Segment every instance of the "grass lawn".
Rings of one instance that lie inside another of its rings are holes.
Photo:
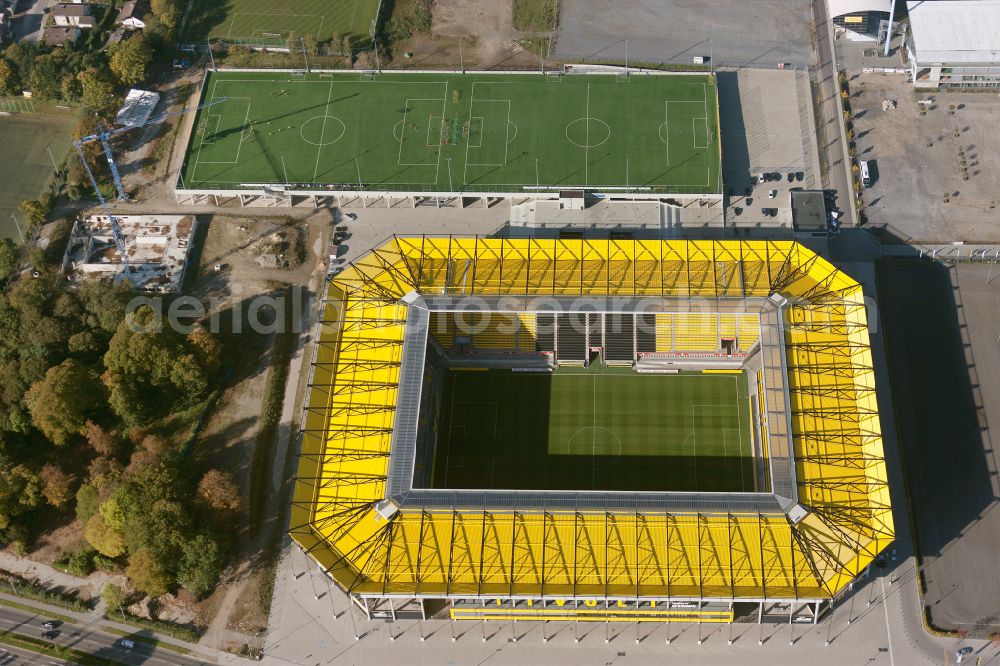
[[[630,188],[643,192],[719,193],[720,189],[716,88],[714,77],[698,75],[615,76],[465,75],[450,74],[314,75],[221,72],[208,74],[203,100],[229,99],[199,112],[183,172],[187,188],[232,189],[263,183],[292,183],[301,186],[430,191],[515,191],[572,187]]]
[[[675,375],[638,374],[631,370],[594,369],[561,369],[551,374],[502,371],[450,371],[446,380],[431,487],[527,490],[754,491],[748,388],[745,374],[684,373]]]
[[[355,47],[369,44],[371,25],[379,10],[380,0],[284,0],[280,2],[265,0],[196,0],[192,22],[186,38],[190,40],[210,38],[257,45],[283,45],[292,32],[298,36],[313,35],[321,42],[329,42],[334,35],[351,37]]]
[[[525,31],[540,32],[553,31],[556,26],[558,0],[515,0],[513,15],[513,24],[516,29]]]
[[[0,162],[0,236],[19,240],[18,232],[11,215],[16,214],[23,231],[28,223],[27,216],[18,209],[19,202],[28,199],[36,199],[47,186],[54,172],[47,147],[58,165],[67,154],[75,122],[73,118],[63,118],[46,115],[13,114],[9,116],[0,116],[0,152],[4,157]]]

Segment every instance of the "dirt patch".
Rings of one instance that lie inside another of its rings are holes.
[[[513,39],[513,0],[436,0],[433,11],[432,34],[437,36],[454,37],[481,37],[486,34],[495,33]]]
[[[530,53],[523,56],[524,50],[517,42],[523,35],[512,26],[514,0],[436,0],[433,8],[431,34],[427,35],[418,35],[397,45],[397,57],[394,63],[399,65],[404,52],[412,53],[412,63],[457,65],[464,60],[466,67],[492,67],[502,63],[506,65],[532,65],[537,59]],[[522,56],[526,62],[519,61]]]

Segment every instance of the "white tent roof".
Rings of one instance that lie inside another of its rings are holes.
[[[1000,0],[911,0],[907,2],[912,41],[918,63],[1000,63],[1000,32],[997,28],[1000,23]]]
[[[150,117],[159,100],[159,93],[134,89],[130,89],[124,104],[117,114],[116,119],[116,124],[127,127],[137,127],[143,125]]]

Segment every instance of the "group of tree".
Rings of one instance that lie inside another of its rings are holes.
[[[12,280],[0,297],[0,544],[28,545],[44,511],[66,514],[73,508],[88,543],[96,552],[121,566],[140,590],[155,596],[180,585],[201,596],[214,587],[230,544],[231,526],[242,505],[240,492],[231,476],[214,469],[202,474],[180,453],[179,444],[155,433],[163,418],[205,400],[220,370],[220,348],[215,336],[198,326],[189,332],[177,332],[147,306],[127,314],[128,288],[92,281],[70,290],[45,276]],[[0,270],[3,263],[4,243],[0,243]]]
[[[102,556],[126,563],[126,573],[136,588],[152,596],[159,596],[181,584],[198,597],[214,588],[230,544],[227,529],[242,506],[239,490],[230,474],[212,469],[199,479],[191,476],[191,468],[169,443],[157,436],[135,428],[124,443],[119,443],[119,435],[89,422],[86,426],[88,441],[97,455],[89,465],[87,481],[76,492],[76,511],[87,541]]]

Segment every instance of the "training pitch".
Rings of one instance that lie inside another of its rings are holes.
[[[195,10],[194,31],[213,39],[254,46],[284,46],[290,36],[314,36],[320,42],[326,42],[335,36],[350,36],[355,47],[369,43],[372,26],[377,17],[380,0],[283,0],[277,3],[266,0],[229,0],[225,3],[214,0],[199,0]],[[341,44],[331,45],[339,49]]]
[[[286,183],[309,188],[455,192],[459,191],[512,193],[575,187],[655,193],[711,194],[720,192],[720,154],[715,78],[708,75],[598,75],[322,74],[299,75],[213,71],[205,82],[203,102],[228,99],[198,112],[183,171],[185,188],[225,190]]]
[[[593,366],[589,369],[560,369],[551,374],[503,371],[448,371],[441,407],[431,487],[459,489],[754,492],[754,464],[751,447],[750,410],[746,375],[734,374],[685,373],[673,375],[640,374],[630,370],[604,369]]]

